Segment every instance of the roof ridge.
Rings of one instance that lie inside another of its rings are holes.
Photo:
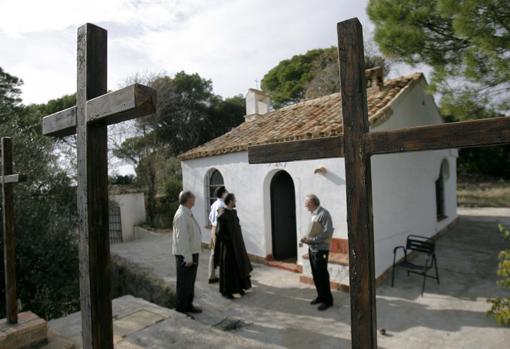
[[[281,108],[256,117],[255,119],[245,121],[224,134],[178,156],[179,160],[186,160],[246,150],[251,145],[293,140],[306,138],[311,139],[325,137],[339,134],[343,131],[341,113],[341,94],[338,92],[328,95],[301,101]],[[416,81],[424,77],[423,73],[415,72],[407,75],[385,80],[383,88],[367,88],[367,99],[370,124],[383,123],[391,113],[390,107],[397,98]]]

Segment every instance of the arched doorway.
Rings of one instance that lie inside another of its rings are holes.
[[[272,244],[272,254],[274,259],[279,260],[297,260],[297,240],[296,223],[295,200],[295,192],[293,180],[287,172],[283,171],[278,171],[271,180],[270,188],[271,208]]]
[[[440,221],[448,217],[446,216],[445,197],[445,182],[449,177],[449,165],[447,160],[443,159],[440,167],[439,176],[435,182],[436,204],[436,209],[437,221]]]

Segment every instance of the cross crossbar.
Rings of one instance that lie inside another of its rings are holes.
[[[12,174],[10,175],[0,176],[2,179],[1,181],[6,184],[13,184],[17,183],[24,182],[26,181],[26,177],[24,175],[16,174]]]
[[[300,160],[324,158],[343,157],[343,136],[332,137],[285,142],[270,144],[253,146],[249,147],[249,164],[268,163],[273,163]]]
[[[87,115],[87,123],[100,123],[108,125],[117,123],[144,115],[150,114],[155,112],[155,102],[156,98],[155,91],[148,87],[138,84],[133,85],[100,96],[87,101],[86,105]],[[71,107],[47,116],[42,119],[43,134],[49,136],[68,136],[76,133],[76,128],[77,106]]]
[[[365,144],[368,152],[373,155],[428,150],[435,150],[456,148],[479,147],[510,144],[510,117],[498,117],[496,118],[491,118],[426,126],[420,126],[412,128],[381,132],[372,132],[367,134]]]
[[[261,145],[249,147],[248,152],[249,163],[254,164],[334,157],[344,157],[345,163],[347,214],[349,249],[350,295],[351,313],[351,338],[352,348],[377,348],[375,283],[374,266],[374,241],[372,208],[371,155],[457,148],[489,146],[510,144],[510,117],[502,117],[419,127],[379,132],[369,132],[368,108],[366,90],[362,26],[356,17],[337,24],[342,102],[343,135],[327,138]]]
[[[366,151],[372,155],[406,152],[474,147],[479,147],[510,144],[510,117],[497,117],[492,118],[423,126],[387,131],[378,131],[364,134]],[[295,161],[322,158],[343,157],[343,135],[332,137],[250,146],[248,152],[249,163],[254,164]]]

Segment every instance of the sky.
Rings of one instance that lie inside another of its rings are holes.
[[[76,44],[77,28],[88,21],[108,30],[108,89],[115,90],[136,74],[152,74],[165,73],[171,75],[183,70],[212,80],[215,93],[225,97],[243,94],[250,88],[257,87],[264,74],[281,61],[308,50],[337,45],[336,22],[358,16],[364,28],[365,37],[370,37],[374,29],[366,14],[367,1],[337,0],[123,0],[0,0],[0,66],[9,73],[23,79],[22,96],[24,104],[43,103],[66,94],[73,94],[76,89]],[[110,169],[121,174],[133,173],[133,166],[117,163]],[[396,76],[406,74],[415,69],[401,65],[393,65],[391,75]]]
[[[215,92],[225,97],[244,93],[259,82],[266,72],[282,60],[314,48],[328,47],[336,43],[336,22],[355,16],[359,18],[367,35],[373,31],[373,24],[369,22],[365,9],[367,1],[325,0],[213,0],[92,0],[84,1],[62,0],[0,0],[0,66],[6,71],[23,79],[22,96],[24,104],[39,103],[74,92],[76,88],[76,33],[79,26],[87,22],[93,23],[108,30],[108,89],[116,89],[134,74],[159,73],[163,72],[171,75],[182,70],[188,73],[199,73],[202,77],[212,79]]]

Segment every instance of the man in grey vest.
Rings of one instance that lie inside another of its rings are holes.
[[[330,213],[320,205],[320,200],[315,194],[310,194],[305,197],[305,206],[312,215],[312,223],[311,221],[312,231],[314,226],[319,226],[318,232],[313,234],[313,236],[308,236],[301,239],[301,242],[309,245],[309,257],[312,273],[318,296],[310,302],[312,305],[319,304],[318,310],[322,311],[327,309],[333,305],[333,299],[330,288],[330,279],[328,269],[328,263],[330,244],[334,229]]]

